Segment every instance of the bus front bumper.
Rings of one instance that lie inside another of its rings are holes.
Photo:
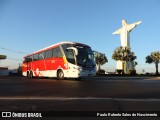
[[[79,72],[79,77],[92,76],[96,76],[96,71],[94,70],[90,71],[86,70],[83,70]]]

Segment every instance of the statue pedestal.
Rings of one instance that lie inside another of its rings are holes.
[[[117,62],[117,66],[116,67],[118,71],[123,71],[124,68],[124,74],[129,74],[132,72],[130,71],[135,71],[135,62],[133,61],[125,61],[127,62],[123,61],[118,60]]]

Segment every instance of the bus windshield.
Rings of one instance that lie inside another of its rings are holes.
[[[76,57],[77,61],[77,65],[79,66],[86,67],[94,67],[95,65],[93,52],[92,52],[91,48],[87,47],[77,46],[76,47],[78,50],[78,55]]]
[[[76,47],[78,51],[78,53],[79,54],[75,55],[75,51],[72,49],[66,49],[74,46],[70,45],[69,43],[68,45],[66,44],[64,45],[62,45],[62,47],[64,51],[66,58],[68,62],[82,67],[95,67],[96,65],[94,59],[93,51],[92,51],[90,47],[77,45],[74,45],[75,49]]]

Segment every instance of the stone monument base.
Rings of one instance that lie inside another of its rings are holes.
[[[134,61],[121,61],[119,60],[117,61],[117,65],[116,68],[117,68],[117,71],[119,73],[122,72],[123,75],[123,72],[124,72],[124,74],[132,74],[135,73],[137,71],[135,70],[135,62]],[[124,71],[123,71],[124,70]]]

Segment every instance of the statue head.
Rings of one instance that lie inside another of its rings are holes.
[[[122,26],[125,26],[127,24],[126,20],[122,20]]]

